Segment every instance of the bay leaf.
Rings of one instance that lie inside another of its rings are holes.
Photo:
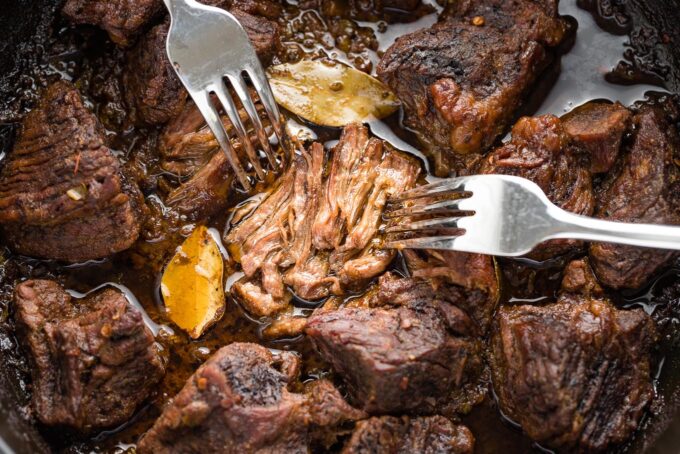
[[[297,63],[272,66],[267,70],[270,83],[277,102],[291,112],[311,122],[322,126],[341,127],[353,122],[363,122],[387,117],[398,109],[400,104],[397,98],[391,90],[377,79],[365,73],[340,63],[317,60],[303,60]]]
[[[207,329],[221,318],[225,310],[226,303],[223,285],[223,273],[224,263],[219,247],[205,226],[199,226],[184,242],[178,249],[163,273],[161,284],[161,291],[167,315],[175,324],[195,339],[199,338]]]

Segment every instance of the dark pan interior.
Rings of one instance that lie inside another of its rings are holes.
[[[676,93],[680,92],[680,24],[680,9],[676,0],[578,0],[580,6],[595,12],[599,25],[614,33],[631,35],[631,43],[623,62],[611,76],[618,83],[652,82]],[[45,62],[44,44],[49,36],[59,0],[4,0],[0,9],[0,29],[4,33],[0,42],[0,152],[11,136],[17,118],[28,106],[18,102],[21,92],[32,88],[33,79],[25,76]],[[677,453],[680,445],[680,348],[669,348],[665,355],[665,363],[659,378],[658,391],[662,397],[659,404],[627,452]],[[24,453],[50,452],[33,427],[24,422],[22,406],[18,404],[11,381],[13,365],[0,357],[0,451]]]

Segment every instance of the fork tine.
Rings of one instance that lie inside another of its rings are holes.
[[[208,125],[215,136],[242,187],[247,191],[251,190],[251,186],[247,176],[231,144],[227,133],[220,119],[217,111],[210,100],[208,91],[192,92],[192,98],[206,120]]]
[[[384,248],[395,249],[452,249],[453,241],[462,236],[463,234],[459,235],[454,235],[430,237],[413,238],[387,241],[383,245]]]
[[[459,198],[461,199],[448,200],[427,204],[423,204],[392,210],[387,210],[384,214],[385,218],[390,219],[407,216],[414,216],[428,214],[442,214],[447,213],[453,210],[457,210],[460,203],[470,198]]]
[[[281,123],[281,118],[279,110],[270,87],[263,70],[260,68],[249,68],[247,72],[260,99],[268,115],[273,126],[274,131],[280,143],[283,144],[283,133]]]
[[[264,172],[259,162],[259,159],[244,127],[237,109],[231,96],[222,80],[214,84],[212,88],[216,94],[236,131],[239,138],[259,179],[264,182],[265,177]]]
[[[458,216],[454,217],[439,218],[396,224],[386,228],[386,233],[394,233],[412,231],[427,229],[453,229],[458,228],[458,221],[467,216]]]
[[[254,125],[260,142],[270,164],[273,170],[277,170],[278,164],[271,148],[267,135],[247,87],[241,76],[237,76],[227,75],[236,93]]]
[[[460,177],[445,180],[421,186],[419,186],[408,191],[403,192],[391,200],[391,202],[396,202],[429,196],[445,192],[455,192],[464,189],[465,184],[470,181],[470,177]]]

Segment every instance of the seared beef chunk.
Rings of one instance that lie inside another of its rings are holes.
[[[248,310],[256,316],[268,316],[285,309],[291,296],[287,286],[299,297],[308,300],[318,300],[331,295],[340,295],[382,273],[393,259],[395,252],[378,249],[375,243],[383,209],[389,197],[413,186],[419,173],[418,163],[412,158],[391,149],[380,140],[369,138],[367,128],[354,124],[345,128],[340,143],[332,150],[328,166],[323,147],[317,143],[312,145],[309,151],[300,150],[288,172],[279,180],[278,185],[252,212],[246,219],[231,229],[224,239],[242,265],[245,277],[232,287]],[[328,167],[328,176],[324,178],[324,167]]]
[[[486,150],[506,128],[520,106],[522,98],[551,60],[551,50],[564,39],[568,24],[557,16],[557,2],[553,0],[538,2],[527,0],[485,0],[472,2],[456,2],[456,7],[442,20],[430,28],[400,37],[385,53],[378,68],[379,78],[392,88],[405,105],[408,125],[420,131],[424,140],[436,146],[451,149],[454,154],[480,153]],[[483,17],[483,25],[475,25],[474,17]],[[444,170],[445,164],[440,162],[439,170]]]
[[[637,428],[644,411],[654,396],[650,358],[657,336],[653,321],[643,310],[618,310],[609,302],[596,296],[599,292],[587,264],[583,262],[570,266],[565,279],[564,293],[558,302],[541,307],[527,305],[502,308],[498,316],[499,324],[492,343],[492,366],[495,388],[502,411],[511,419],[519,423],[530,437],[545,447],[564,451],[601,452],[628,439]]]
[[[32,280],[19,284],[15,290],[15,316],[18,332],[32,364],[33,384],[32,406],[39,420],[46,425],[66,425],[84,431],[116,426],[127,421],[138,407],[151,393],[164,374],[164,367],[150,331],[145,325],[141,313],[129,303],[123,294],[113,289],[108,289],[75,301],[57,282],[42,280]]]
[[[589,154],[591,163],[590,169],[593,174],[608,172],[612,167],[618,155],[624,133],[628,129],[632,115],[630,111],[618,102],[613,104],[598,102],[590,102],[573,110],[561,118],[565,132],[571,137],[575,146]]]
[[[480,166],[478,173],[514,175],[530,179],[541,187],[551,201],[564,209],[580,214],[590,215],[594,208],[594,196],[586,159],[570,144],[571,138],[567,134],[561,121],[556,116],[546,115],[538,117],[525,117],[519,120],[513,128],[511,140],[488,155]]]
[[[111,40],[120,45],[127,45],[147,23],[164,10],[162,0],[67,0],[61,12],[73,23],[95,25],[107,31]]]
[[[334,385],[328,379],[320,379],[305,383],[304,394],[307,401],[306,406],[310,422],[308,438],[312,448],[311,452],[316,452],[315,447],[322,448],[327,452],[329,447],[337,443],[339,437],[348,434],[351,430],[351,422],[367,418],[367,413],[350,406]]]
[[[140,453],[180,452],[185,453],[306,452],[313,431],[323,425],[329,426],[361,418],[365,415],[346,404],[330,383],[317,384],[309,394],[292,393],[287,389],[295,380],[299,366],[299,359],[291,352],[273,354],[265,348],[255,344],[236,343],[222,348],[198,369],[148,432],[142,437],[137,448]]]
[[[188,95],[167,58],[166,47],[168,24],[164,23],[154,27],[144,36],[128,54],[123,79],[126,102],[133,116],[138,123],[153,125],[163,124],[173,118],[180,113],[186,101]]]
[[[594,209],[595,201],[587,156],[572,144],[571,137],[566,133],[563,123],[552,114],[538,117],[525,117],[520,119],[513,128],[511,140],[488,155],[481,163],[477,171],[482,174],[500,174],[520,176],[531,180],[539,186],[553,203],[566,210],[583,215],[591,215]],[[532,258],[545,259],[565,252],[581,242],[566,240],[557,240],[546,243],[532,253]]]
[[[237,8],[229,10],[239,21],[245,30],[259,58],[265,65],[271,62],[276,50],[277,40],[279,29],[278,25],[275,21],[243,11]],[[270,2],[261,2],[265,4]]]
[[[167,58],[165,44],[169,26],[167,21],[151,29],[129,53],[123,80],[126,91],[126,100],[129,108],[134,110],[134,115],[138,123],[153,125],[164,124],[179,114],[187,100],[188,95]],[[278,25],[268,18],[252,14],[274,14],[280,8],[277,4],[264,0],[235,2],[231,8],[232,2],[221,0],[204,3],[230,10],[244,27],[260,59],[265,63],[271,60],[274,53],[278,34]],[[246,13],[238,7],[250,10]]]
[[[399,417],[386,416],[375,417],[359,422],[351,438],[344,447],[342,454],[361,454],[365,453],[388,454],[407,454],[411,453],[432,454],[472,454],[474,450],[474,437],[467,427],[460,425],[456,425],[442,416],[410,418],[406,416]]]
[[[8,157],[0,174],[0,223],[6,239],[14,250],[25,255],[73,262],[101,258],[130,247],[139,235],[139,215],[140,197],[138,189],[127,182],[121,172],[121,167],[117,159],[105,144],[105,135],[94,114],[86,108],[77,90],[68,82],[58,82],[47,88],[38,107],[27,115],[13,151]]]
[[[584,297],[604,298],[604,291],[594,274],[588,258],[571,261],[564,270],[562,278],[560,300],[561,302],[565,302],[576,297],[576,302]]]
[[[644,107],[633,119],[635,135],[632,145],[609,179],[605,181],[604,188],[598,197],[597,216],[609,220],[638,223],[667,224],[680,224],[680,171],[676,163],[680,155],[680,140],[675,129],[666,119],[661,111],[651,107]],[[678,254],[674,252],[609,244],[596,243],[590,246],[590,255],[593,267],[600,281],[607,286],[617,289],[624,288],[639,288]]]
[[[181,214],[192,220],[204,219],[226,208],[233,178],[231,169],[214,136],[206,124],[200,112],[193,102],[189,101],[180,114],[164,127],[160,139],[159,151],[161,159],[161,168],[185,181],[170,191],[165,201],[167,205],[176,209]],[[227,116],[223,114],[222,121],[230,137],[236,137],[233,126]],[[266,112],[260,103],[255,103],[264,126],[270,127]],[[241,142],[233,139],[232,143],[238,155],[243,155]],[[251,144],[259,143],[255,131],[249,130]],[[247,113],[242,108],[239,112],[242,121],[247,125]]]
[[[166,198],[166,204],[170,207],[174,208],[188,220],[202,220],[224,209],[228,201],[228,196],[232,189],[233,173],[224,153],[218,152],[213,155],[209,162],[202,167],[187,181],[171,191]],[[235,147],[238,153],[239,148]]]
[[[472,382],[480,373],[481,369],[479,327],[466,313],[447,298],[452,295],[445,291],[435,293],[428,282],[397,278],[388,273],[381,278],[377,294],[370,295],[360,302],[354,301],[347,306],[333,310],[321,310],[311,316],[305,331],[324,359],[329,362],[345,381],[354,403],[370,413],[377,414],[407,411],[428,414],[445,405],[462,407],[450,410],[465,410],[462,406],[472,404],[460,393],[465,385]]]
[[[489,256],[448,251],[421,251],[407,250],[402,252],[412,277],[419,279],[427,279],[432,285],[442,293],[446,292],[447,299],[465,311],[476,323],[482,333],[486,333],[490,325],[499,298],[500,290],[494,260]],[[404,288],[400,288],[403,284],[403,280],[401,285],[396,286],[381,285],[382,300],[395,302],[402,298],[409,298],[409,292]],[[427,291],[426,287],[420,287]]]

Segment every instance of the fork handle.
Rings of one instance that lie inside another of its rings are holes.
[[[561,238],[621,244],[643,247],[674,250],[680,250],[680,226],[670,226],[662,225],[629,223],[609,221],[582,216],[571,213],[556,207],[552,207],[550,215],[557,221],[555,233],[549,235],[551,239]]]

